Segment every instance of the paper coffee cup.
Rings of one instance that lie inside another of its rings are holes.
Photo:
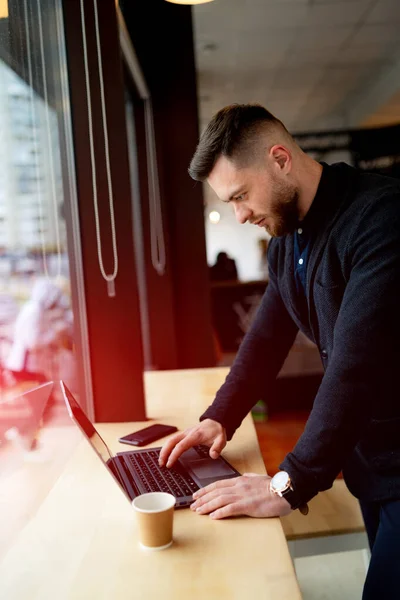
[[[141,546],[147,549],[156,550],[161,550],[167,548],[172,544],[173,538],[173,520],[174,508],[176,500],[172,494],[161,492],[153,492],[139,495],[132,501],[132,505],[136,513],[139,531],[139,541]]]

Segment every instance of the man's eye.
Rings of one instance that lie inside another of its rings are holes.
[[[235,197],[235,200],[241,200],[243,199],[245,194],[240,194],[239,196]]]

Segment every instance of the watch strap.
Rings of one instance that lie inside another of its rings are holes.
[[[279,495],[287,500],[292,508],[294,510],[298,509],[303,515],[307,515],[309,511],[308,503],[300,504],[296,493],[291,484],[286,489],[280,492],[275,491],[271,486],[272,493]]]

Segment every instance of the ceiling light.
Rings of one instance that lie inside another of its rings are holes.
[[[0,18],[7,18],[8,16],[8,0],[0,0]]]
[[[221,217],[219,212],[217,211],[211,211],[209,214],[209,219],[211,223],[216,224],[219,222]]]
[[[176,4],[187,5],[195,5],[202,4],[213,1],[214,0],[165,0],[168,2]]]

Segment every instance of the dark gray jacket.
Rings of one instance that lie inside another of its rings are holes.
[[[307,269],[306,299],[298,295],[294,277],[293,234],[271,240],[268,257],[270,281],[253,325],[243,341],[232,369],[211,406],[201,418],[212,418],[226,426],[229,439],[256,401],[265,395],[269,382],[276,377],[299,329],[318,345],[325,372],[304,431],[292,452],[287,455],[280,467],[288,471],[293,481],[299,505],[331,486],[341,469],[351,492],[365,501],[400,498],[400,408],[399,395],[400,353],[400,182],[394,179],[360,172],[342,163],[324,167],[317,194],[304,221],[315,232]]]

